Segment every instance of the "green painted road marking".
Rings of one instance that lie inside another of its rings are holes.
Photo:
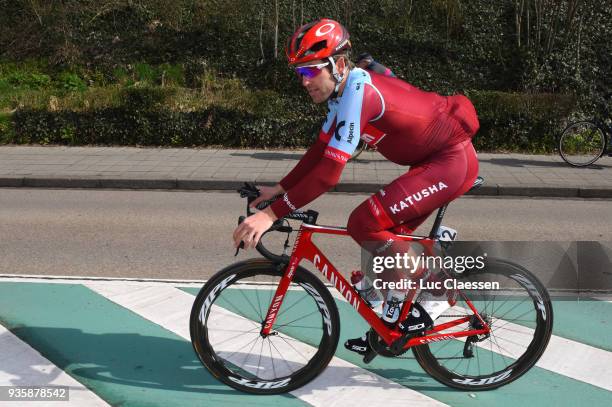
[[[455,390],[438,383],[423,371],[411,354],[407,353],[410,359],[377,358],[371,365],[364,365],[358,355],[339,346],[336,355],[389,379],[421,392],[433,398],[453,406],[514,406],[518,404],[568,406],[582,405],[586,396],[593,405],[612,405],[612,393],[597,387],[536,367],[514,382],[493,391],[469,393]],[[368,327],[365,322],[347,303],[338,303],[340,309],[342,325],[342,333],[341,340],[362,335]]]
[[[132,406],[184,406],[188,405],[221,406],[237,404],[271,406],[303,406],[304,403],[290,395],[274,396],[252,396],[235,391],[216,380],[203,367],[195,355],[190,343],[170,332],[136,315],[80,285],[0,282],[0,322],[51,361],[113,405]]]
[[[465,392],[452,389],[437,382],[426,374],[408,351],[406,359],[395,359],[378,357],[371,365],[365,365],[357,354],[346,350],[340,345],[336,352],[337,356],[386,378],[423,393],[428,396],[453,406],[486,406],[495,405],[500,406],[521,404],[538,405],[572,406],[582,404],[586,396],[592,405],[612,405],[612,392],[564,376],[541,368],[535,367],[515,382],[493,391],[483,392]],[[348,303],[336,300],[341,316],[342,335],[341,342],[349,338],[361,336],[369,327]],[[256,319],[261,312],[250,306],[249,302],[254,304],[255,292],[264,290],[252,290],[244,299],[240,291],[246,292],[251,290],[235,290],[233,293],[226,293],[231,300],[232,306],[241,309],[245,317]],[[302,336],[308,332],[296,332],[296,338],[312,342],[312,338]],[[184,288],[185,291],[195,295],[200,290],[196,288]],[[522,308],[513,309],[514,315],[520,315]],[[271,297],[272,290],[268,290],[267,298]],[[302,310],[297,310],[294,315],[299,316]],[[553,307],[557,307],[558,301]],[[299,308],[299,304],[293,308]]]
[[[553,302],[554,322],[553,333],[557,335],[603,349],[608,351],[612,351],[612,302],[590,300],[588,301],[583,300],[581,301],[557,301]]]

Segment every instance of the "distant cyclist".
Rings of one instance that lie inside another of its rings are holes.
[[[314,103],[328,103],[329,112],[316,141],[293,169],[274,187],[259,187],[261,194],[251,205],[282,195],[269,207],[249,217],[235,229],[233,236],[236,247],[243,241],[246,249],[254,247],[263,233],[278,219],[304,206],[336,185],[347,162],[361,138],[389,160],[399,165],[410,166],[409,170],[363,202],[351,212],[347,226],[349,235],[365,249],[377,255],[393,255],[402,249],[400,242],[395,241],[395,233],[409,234],[422,224],[433,211],[469,191],[478,173],[478,160],[471,140],[479,128],[476,111],[468,99],[461,95],[445,97],[433,92],[426,92],[399,79],[354,67],[349,58],[350,44],[348,32],[338,21],[323,19],[302,26],[290,38],[286,52],[290,66],[294,67],[298,78]],[[404,293],[389,289],[382,315],[385,323],[396,324]],[[431,326],[436,316],[426,305],[415,304],[415,309],[402,324],[408,328],[415,326]],[[348,340],[345,346],[350,350],[364,354],[369,351],[366,337]]]
[[[391,69],[385,66],[374,60],[371,54],[367,53],[363,53],[359,55],[355,64],[357,67],[362,69],[375,72],[386,76],[395,77],[395,74],[391,70]]]

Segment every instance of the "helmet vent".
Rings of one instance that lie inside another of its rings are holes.
[[[308,55],[316,53],[316,52],[326,48],[327,46],[327,41],[325,40],[315,43],[305,54],[306,55]]]

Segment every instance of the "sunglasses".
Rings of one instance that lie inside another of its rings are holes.
[[[303,76],[309,79],[313,78],[320,74],[322,70],[325,66],[329,65],[329,62],[325,62],[320,64],[304,66],[296,67],[295,70],[299,78]]]

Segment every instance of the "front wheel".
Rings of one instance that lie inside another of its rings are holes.
[[[477,297],[470,299],[481,316],[491,328],[490,334],[477,337],[459,338],[415,346],[413,352],[417,360],[424,370],[434,378],[445,385],[463,390],[487,390],[494,389],[514,381],[525,373],[536,363],[543,353],[552,334],[553,320],[553,310],[547,290],[534,275],[520,266],[503,260],[488,259],[484,269],[464,277],[471,282],[499,282],[500,290],[480,291]],[[438,319],[437,323],[447,322],[444,317],[452,319],[462,316],[473,314],[464,297],[457,304]],[[463,331],[467,329],[482,328],[479,321],[473,317],[468,325],[457,326],[456,331]]]
[[[582,167],[587,166],[595,162],[604,152],[606,142],[604,132],[595,123],[588,121],[581,121],[570,124],[562,133],[559,140],[559,152],[564,161],[573,166],[578,167]]]
[[[208,281],[196,297],[191,313],[190,322],[191,340],[195,351],[203,364],[213,375],[226,384],[241,391],[258,394],[275,394],[287,392],[302,386],[317,376],[328,364],[334,355],[339,339],[340,323],[338,310],[333,298],[323,283],[313,274],[302,268],[298,268],[277,312],[276,321],[269,336],[262,336],[261,332],[269,306],[280,302],[274,295],[286,268],[263,259],[253,259],[234,264],[219,272]]]

